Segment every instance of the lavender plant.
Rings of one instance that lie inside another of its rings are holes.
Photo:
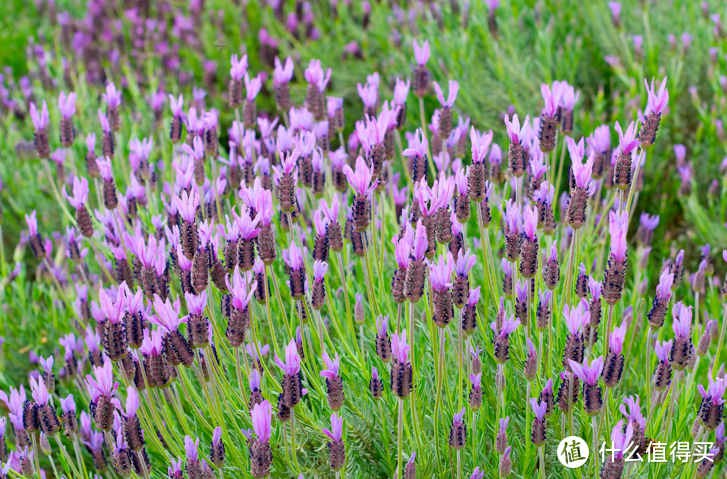
[[[550,69],[542,82],[503,61],[503,47],[516,40],[516,22],[526,18],[542,31],[541,47],[558,38],[552,31],[577,18],[540,6],[520,17],[515,3],[479,5],[455,2],[424,6],[283,2],[218,5],[133,2],[132,8],[92,1],[84,12],[43,13],[52,21],[29,49],[28,76],[16,80],[9,71],[2,91],[4,150],[14,141],[22,172],[33,166],[35,189],[1,196],[18,241],[11,262],[0,246],[4,309],[0,308],[4,356],[0,373],[0,477],[226,477],[572,477],[559,463],[559,441],[572,434],[588,439],[592,453],[578,475],[606,479],[637,477],[716,477],[724,472],[725,328],[724,282],[716,275],[711,250],[727,246],[727,234],[711,232],[715,217],[725,220],[725,182],[704,200],[684,147],[673,146],[678,166],[670,177],[661,154],[683,139],[682,70],[695,49],[692,36],[683,36],[675,67],[660,59],[649,29],[629,46],[624,26],[649,22],[650,4],[628,13],[616,2],[592,7],[613,21],[592,34],[609,54],[611,79],[629,92],[611,98],[608,115],[602,81]],[[509,78],[509,98],[519,98],[501,116],[476,110],[487,102],[477,84],[478,66],[455,68],[456,47],[487,56],[492,70]],[[694,442],[689,461],[627,463],[630,451],[647,456],[658,443]],[[698,22],[700,47],[712,37],[710,76],[721,70],[724,29],[717,13]],[[656,192],[659,184],[700,228],[676,239],[666,198],[660,206],[643,191]],[[713,113],[698,105],[701,136],[720,137],[717,102]],[[388,61],[365,44],[387,25]],[[213,58],[206,43],[217,33],[228,40]],[[0,167],[7,190],[17,191],[17,174]],[[229,32],[228,18],[243,18],[242,32]],[[437,34],[455,28],[463,31],[464,42]],[[543,14],[560,24],[545,27]],[[612,149],[611,125],[619,137]],[[600,444],[612,452],[600,459]]]

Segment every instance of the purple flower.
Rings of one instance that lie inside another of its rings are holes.
[[[340,368],[340,359],[338,354],[336,351],[335,359],[331,359],[328,354],[324,350],[323,355],[323,361],[326,367],[327,368],[320,372],[320,375],[328,379],[333,379],[338,377]]]
[[[126,301],[124,289],[120,285],[117,295],[116,301],[114,301],[109,297],[104,289],[100,287],[99,294],[99,305],[107,320],[114,324],[119,323],[124,316]],[[125,281],[121,284],[125,287]]]
[[[463,278],[468,276],[469,272],[476,262],[476,257],[468,250],[465,251],[463,247],[458,253],[457,259],[454,266],[454,270],[457,274],[458,277]]]
[[[25,214],[25,218],[28,229],[29,236],[34,236],[38,235],[38,226],[36,214],[36,210],[33,210],[30,215]]]
[[[384,316],[380,315],[379,316],[376,321],[377,334],[380,336],[384,336],[388,334],[387,330],[388,328],[389,315]]]
[[[31,119],[36,131],[40,130],[44,130],[47,126],[49,122],[49,114],[47,104],[45,100],[43,100],[42,110],[39,115],[36,105],[32,102],[30,104],[30,115]]]
[[[300,370],[300,356],[298,355],[296,341],[292,339],[285,349],[285,363],[276,354],[275,361],[279,368],[285,373],[291,376],[296,375]]]
[[[660,115],[668,103],[669,95],[666,85],[667,80],[666,76],[662,81],[657,93],[654,86],[654,80],[652,77],[651,88],[645,78],[644,81],[648,95],[647,105],[644,114],[645,116],[652,112],[656,115]]]
[[[46,405],[48,403],[50,396],[47,390],[45,383],[41,377],[37,380],[31,377],[30,381],[32,396],[36,403],[40,406]]]
[[[638,395],[634,396],[630,396],[622,400],[624,404],[619,407],[619,409],[624,416],[629,419],[632,424],[636,423],[640,425],[642,431],[645,431],[646,421],[641,411],[641,408],[639,404],[640,399]],[[627,411],[626,406],[628,406],[628,414]]]
[[[143,355],[156,357],[161,356],[163,349],[163,337],[160,330],[153,330],[145,329],[144,332],[144,336],[142,344],[139,350]],[[110,364],[109,360],[106,364]]]
[[[620,420],[614,427],[611,434],[612,448],[615,450],[614,457],[618,459],[622,458],[630,446],[631,446],[633,434],[633,427],[630,422],[627,425],[624,433],[623,420]]]
[[[231,56],[231,62],[230,75],[233,80],[237,81],[241,81],[245,75],[248,67],[247,55],[243,55],[240,59],[236,53]]]
[[[437,292],[443,292],[449,290],[452,286],[451,278],[454,271],[454,260],[451,252],[448,252],[446,257],[440,254],[438,264],[430,263],[430,280],[433,290]]]
[[[184,442],[185,444],[185,450],[188,461],[198,461],[198,453],[199,439],[192,440],[191,436],[185,436]]]
[[[418,128],[415,133],[412,140],[409,143],[409,148],[406,149],[401,153],[405,156],[409,157],[414,156],[418,156],[419,158],[423,158],[426,156],[428,147],[428,141],[424,135],[422,129]]]
[[[481,472],[479,467],[476,467],[473,471],[471,477],[470,475],[470,479],[484,479],[485,475],[485,473],[484,468]],[[499,0],[488,0],[488,5],[493,5],[494,3],[495,7],[489,7],[492,9],[496,8],[496,7],[499,2]]]
[[[170,108],[174,117],[179,118],[183,116],[183,107],[184,103],[183,96],[180,94],[177,100],[170,93],[169,97],[170,103]]]
[[[456,413],[452,419],[452,424],[455,425],[459,425],[463,423],[464,423],[464,415],[467,409],[463,408],[460,412]]]
[[[640,223],[642,227],[649,231],[653,231],[657,227],[659,223],[660,217],[659,215],[650,215],[646,212],[642,212],[640,216]]]
[[[572,370],[576,377],[577,377],[582,381],[592,386],[596,385],[603,371],[603,356],[600,356],[593,360],[589,366],[585,359],[582,365],[572,360],[568,360]]]
[[[615,354],[621,354],[623,347],[623,343],[625,339],[628,324],[624,321],[621,326],[614,328],[609,337],[609,346],[611,351]]]
[[[536,234],[538,219],[538,212],[537,207],[533,206],[525,206],[523,213],[523,232],[530,241],[535,241],[536,239],[535,233]]]
[[[66,185],[63,185],[62,192],[64,196],[74,208],[78,209],[84,206],[88,199],[89,188],[87,179],[83,177],[79,180],[78,176],[74,176],[73,183],[73,196],[68,196],[66,189]]]
[[[416,63],[420,66],[426,65],[430,56],[430,47],[428,41],[429,40],[425,40],[421,47],[419,45],[415,39],[413,41],[413,47],[415,59]]]
[[[682,302],[678,302],[672,309],[673,322],[672,327],[673,331],[678,338],[682,338],[684,339],[689,337],[691,329],[692,317],[692,306],[685,306]]]
[[[326,273],[328,269],[328,263],[320,261],[315,261],[313,269],[314,275],[314,279],[316,283],[320,283],[324,280]]]
[[[136,413],[140,405],[138,392],[132,387],[127,387],[127,394],[125,414],[126,419],[130,419],[136,416]]]
[[[364,85],[358,82],[357,87],[358,93],[365,107],[370,108],[374,108],[378,101],[378,87],[367,83]]]
[[[293,61],[291,57],[287,57],[283,66],[277,56],[273,62],[275,63],[275,68],[273,74],[273,85],[278,86],[286,84],[290,82],[292,78],[294,70],[294,65]]]
[[[106,361],[102,367],[93,366],[93,371],[95,378],[87,374],[85,382],[92,400],[96,400],[98,397],[103,396],[108,397],[113,396],[118,388],[118,382],[113,382],[113,366],[111,361]]]
[[[717,406],[725,403],[725,399],[723,397],[727,388],[727,381],[723,378],[718,378],[715,382],[710,375],[710,377],[708,377],[709,383],[707,391],[702,385],[698,385],[697,388],[705,401],[710,401],[713,405]]]
[[[326,435],[333,441],[337,443],[340,443],[342,439],[343,429],[343,418],[334,412],[330,417],[331,425],[331,430],[324,428],[322,432]]]
[[[636,124],[635,122],[631,122],[625,134],[624,134],[620,125],[617,120],[615,128],[619,136],[619,141],[621,150],[624,154],[628,154],[632,151],[637,147],[639,143],[636,137],[637,133]]]
[[[262,81],[260,76],[256,76],[251,80],[246,72],[244,79],[246,94],[246,100],[250,102],[254,101],[256,97],[261,89],[262,85]]]
[[[106,103],[109,108],[116,108],[120,105],[121,101],[121,92],[118,91],[113,83],[109,83],[106,87],[106,93],[102,94],[102,98]]]
[[[571,308],[567,303],[564,308],[564,314],[568,331],[572,335],[581,334],[584,325],[590,323],[590,314],[587,308],[581,306],[581,302],[579,305]]]
[[[331,76],[331,69],[329,68],[326,72],[322,69],[320,60],[312,59],[309,64],[304,73],[304,77],[309,84],[317,86],[320,92],[323,92]]]
[[[547,402],[543,401],[543,402],[538,403],[537,398],[530,398],[530,404],[532,409],[538,421],[543,421],[547,410]]]
[[[232,304],[236,309],[244,310],[248,305],[254,294],[257,282],[253,283],[248,290],[247,279],[243,279],[239,269],[236,268],[232,277],[232,282],[230,284],[229,275],[224,279],[232,296]],[[245,275],[247,278],[248,274],[246,271]]]
[[[283,258],[285,262],[291,269],[295,271],[299,270],[303,268],[303,258],[302,253],[299,247],[297,247],[295,243],[291,243],[289,250],[283,250]]]
[[[181,192],[181,196],[174,196],[173,203],[177,208],[181,217],[186,221],[190,223],[194,223],[197,209],[198,208],[200,199],[198,194],[194,191],[188,194],[186,190]]]
[[[269,402],[266,400],[261,403],[254,406],[251,413],[253,429],[259,441],[263,443],[267,443],[271,436],[272,408]]]
[[[373,173],[373,169],[368,167],[363,157],[359,156],[356,161],[356,168],[354,172],[348,164],[343,167],[343,171],[347,178],[351,186],[358,195],[370,195],[378,184],[380,179],[376,179],[372,185]]]
[[[579,92],[575,91],[574,87],[568,84],[565,81],[561,83],[561,103],[564,108],[569,111],[572,111],[579,98]]]
[[[61,408],[64,414],[76,413],[76,406],[74,398],[72,394],[70,394],[65,398],[60,398]]]
[[[473,163],[483,163],[490,147],[494,133],[490,130],[487,134],[478,134],[474,127],[471,127],[470,132],[471,145],[472,159]]]
[[[66,92],[61,92],[58,99],[58,107],[62,117],[66,119],[70,119],[74,115],[76,110],[75,105],[76,97],[76,93],[72,92],[66,96]]]
[[[398,335],[396,332],[392,335],[391,341],[392,353],[395,359],[401,364],[409,364],[409,357],[410,345],[407,344],[406,330],[402,330]]]
[[[671,340],[661,343],[657,340],[655,344],[655,353],[658,359],[665,364],[669,364],[669,358],[673,341]]]
[[[541,93],[545,102],[545,106],[544,111],[547,116],[552,117],[556,115],[559,103],[560,103],[560,92],[551,92],[550,86],[545,83],[541,85]]]
[[[625,210],[619,213],[612,211],[609,212],[609,230],[611,237],[610,249],[615,261],[620,262],[625,259],[627,250],[626,240],[626,236],[628,228],[628,212]]]
[[[204,314],[204,310],[207,304],[207,293],[204,289],[201,294],[197,295],[189,293],[185,293],[185,297],[186,301],[189,311],[189,313],[197,316],[201,316]]]
[[[452,108],[456,99],[458,93],[459,87],[459,83],[454,80],[449,80],[449,91],[446,101],[441,88],[437,82],[433,83],[436,94],[439,101],[443,108],[445,107]]]
[[[410,81],[408,78],[405,84],[401,79],[397,78],[396,81],[393,98],[395,104],[401,106],[405,104],[410,88]]]
[[[597,153],[602,154],[606,153],[610,148],[610,130],[608,125],[599,125],[594,131],[590,137],[586,138],[586,143],[591,147],[593,151]]]
[[[502,328],[498,332],[496,322],[492,322],[490,325],[491,329],[495,332],[495,335],[501,337],[499,338],[504,339],[514,332],[521,323],[520,319],[515,319],[514,315],[509,316],[504,319]]]
[[[610,10],[613,17],[616,18],[620,17],[620,15],[622,8],[621,3],[616,1],[608,1],[608,6]]]

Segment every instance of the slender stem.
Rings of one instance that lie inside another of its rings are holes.
[[[593,440],[593,450],[592,448],[593,453],[595,469],[593,470],[598,471],[598,448],[597,448],[599,433],[597,430],[596,416],[595,415],[591,417],[592,426]],[[601,411],[605,410],[605,405],[604,407]],[[600,422],[603,423],[603,417]]]
[[[458,330],[458,356],[459,360],[458,375],[458,386],[457,391],[459,399],[459,409],[463,408],[462,407],[463,397],[463,384],[464,380],[463,375],[463,335],[464,333],[462,328],[463,314],[463,309],[460,309],[459,313]],[[458,453],[459,456],[459,450]]]
[[[725,337],[727,318],[727,304],[725,304],[721,328],[716,355],[714,357],[714,361],[712,373],[713,378],[714,376],[715,378],[719,367],[720,353],[721,355],[722,348],[725,342]]]
[[[85,477],[80,474],[70,457],[65,447],[62,443],[60,438],[60,434],[57,434],[54,436],[60,449],[64,456],[69,466],[72,470],[74,474],[80,477]],[[37,457],[37,449],[35,454]],[[112,444],[114,443],[109,443]]]
[[[77,463],[79,470],[83,471],[84,477],[87,477],[87,472],[82,458],[82,454],[79,442],[76,434],[73,439],[74,449],[75,454]]]
[[[423,139],[427,139],[427,132],[425,111],[423,98],[420,96],[419,101],[420,116]],[[436,170],[435,170],[429,145],[427,141],[427,149],[428,167],[432,174],[435,174]]]
[[[613,309],[614,309],[612,305],[608,305],[608,317],[607,321],[606,330],[604,331],[605,335],[605,340],[603,346],[603,355],[604,359],[607,356],[610,339],[611,332],[611,328],[613,316]]]
[[[671,421],[673,414],[675,399],[677,395],[679,383],[681,376],[685,373],[682,371],[677,371],[670,389],[670,396],[669,407],[666,426],[665,430],[667,442],[667,445],[670,435]],[[664,428],[662,425],[662,431]]]
[[[40,470],[39,459],[39,455],[40,451],[38,437],[36,431],[31,434],[33,452],[33,456],[35,464],[35,471],[39,479],[41,479]]]
[[[296,444],[295,421],[295,410],[294,406],[291,410],[291,449],[296,471],[296,473],[300,473],[300,468],[298,464],[296,449]]]
[[[542,446],[538,448],[539,453],[540,467],[540,473],[541,479],[545,479],[545,465],[544,450],[544,446]]]
[[[462,475],[461,455],[461,450],[458,449],[456,452],[457,466],[457,479],[461,479]]]
[[[397,467],[398,475],[397,477],[403,477],[402,472],[402,450],[403,428],[403,420],[404,402],[402,398],[398,398],[398,459],[398,463]]]
[[[275,328],[273,327],[271,311],[269,292],[268,271],[268,265],[265,265],[263,278],[264,282],[264,290],[266,309],[266,313],[269,326],[271,333],[273,345],[273,350],[277,353],[277,343],[275,333]],[[280,313],[283,314],[283,312]]]

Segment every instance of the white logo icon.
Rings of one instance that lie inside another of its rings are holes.
[[[557,454],[559,460],[563,466],[573,469],[578,468],[585,464],[588,460],[590,451],[587,442],[582,438],[575,436],[570,436],[563,439],[558,445]]]

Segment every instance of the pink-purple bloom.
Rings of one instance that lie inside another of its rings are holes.
[[[426,65],[430,56],[430,48],[428,40],[425,40],[421,46],[417,42],[415,39],[412,41],[413,45],[414,54],[416,63],[420,66]]]
[[[658,91],[655,89],[653,77],[650,86],[645,78],[644,81],[648,96],[647,105],[644,114],[645,116],[652,112],[656,115],[660,115],[663,111],[667,104],[669,99],[669,94],[666,85],[667,79],[665,76],[660,85]]]

